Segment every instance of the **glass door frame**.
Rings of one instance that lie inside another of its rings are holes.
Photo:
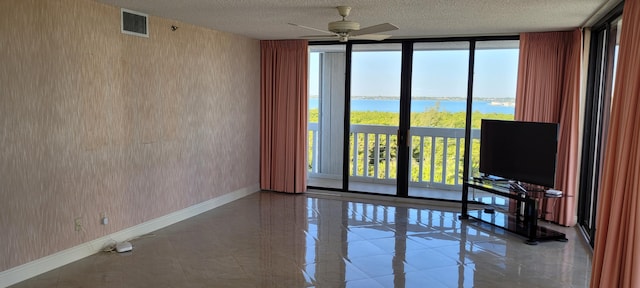
[[[401,81],[400,94],[400,110],[398,134],[398,149],[397,153],[398,157],[396,184],[397,189],[396,196],[406,198],[410,195],[408,194],[410,178],[410,153],[409,144],[411,140],[410,131],[411,93],[412,88],[413,42],[402,42],[402,49]]]

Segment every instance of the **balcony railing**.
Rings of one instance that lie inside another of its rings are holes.
[[[411,139],[410,145],[411,157],[410,170],[411,178],[410,185],[414,187],[430,187],[442,189],[459,189],[462,184],[462,172],[464,145],[464,128],[449,128],[415,127],[410,129]],[[397,161],[397,148],[396,144],[398,127],[377,125],[350,125],[350,160],[349,171],[350,179],[355,181],[388,184],[392,184],[396,181],[395,176]],[[308,123],[309,141],[309,170],[310,176],[319,176],[323,174],[319,167],[322,152],[318,149],[320,141],[318,123]],[[480,130],[474,128],[471,133],[472,147],[479,144]]]

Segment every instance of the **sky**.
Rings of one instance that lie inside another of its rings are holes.
[[[431,50],[429,51],[415,51],[413,57],[412,96],[438,97],[466,97],[468,66],[468,50]],[[354,51],[352,58],[352,96],[398,96],[400,89],[400,79],[401,51]],[[474,98],[515,98],[518,58],[518,49],[478,49],[475,56],[474,93]],[[311,95],[318,95],[318,57],[311,56],[310,61],[310,79],[309,86]]]

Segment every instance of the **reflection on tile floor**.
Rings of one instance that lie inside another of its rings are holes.
[[[567,233],[570,242],[545,242],[535,246],[526,245],[523,239],[508,233],[486,229],[469,220],[459,221],[457,207],[428,206],[390,201],[328,196],[316,194],[295,195],[261,192],[233,202],[133,241],[134,252],[122,254],[102,252],[20,283],[14,287],[587,287],[591,268],[591,252],[574,228],[553,227]]]

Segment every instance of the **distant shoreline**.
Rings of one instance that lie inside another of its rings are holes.
[[[466,98],[460,97],[435,97],[421,96],[412,97],[412,100],[442,101],[466,101]],[[395,96],[352,96],[351,100],[399,100],[399,97]],[[494,102],[515,103],[515,98],[507,98],[489,97],[483,98],[474,98],[475,101]],[[309,97],[314,99],[319,97],[316,95],[312,95]]]
[[[465,112],[467,109],[467,101],[461,98],[438,98],[432,100],[421,98],[417,100],[411,101],[411,112],[421,112],[435,110],[441,112]],[[350,101],[350,111],[367,111],[390,112],[399,113],[400,109],[400,103],[398,99],[369,99],[355,98]],[[484,113],[499,113],[514,114],[515,102],[512,98],[503,100],[498,98],[490,99],[474,99],[473,104],[472,111],[476,111]],[[319,98],[309,98],[309,109],[318,109],[321,102]]]

